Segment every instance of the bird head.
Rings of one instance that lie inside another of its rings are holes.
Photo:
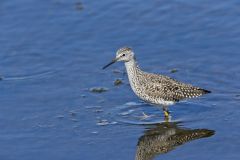
[[[127,62],[128,62],[134,59],[134,53],[132,49],[128,47],[123,47],[119,49],[118,49],[116,53],[116,57],[109,63],[102,68],[104,69],[113,64],[116,62],[120,61]]]

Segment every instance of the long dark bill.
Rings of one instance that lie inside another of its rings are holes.
[[[113,59],[113,60],[102,68],[103,69],[105,69],[116,62],[117,60],[118,59]]]

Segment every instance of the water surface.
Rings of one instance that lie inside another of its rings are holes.
[[[77,160],[81,159],[96,160],[132,160],[139,155],[139,148],[150,150],[156,146],[156,152],[141,153],[149,158],[171,160],[176,158],[202,160],[202,159],[235,160],[240,158],[239,149],[240,142],[239,138],[240,126],[239,119],[240,83],[240,61],[240,14],[238,1],[208,0],[200,1],[194,0],[158,0],[151,2],[139,0],[113,1],[45,0],[41,1],[33,0],[1,0],[0,5],[0,74],[2,78],[0,85],[1,90],[0,99],[0,158],[8,160],[21,159],[27,160],[38,159],[62,159]],[[172,123],[165,123],[162,116],[162,111],[140,101],[131,90],[122,64],[117,64],[106,70],[101,70],[102,66],[115,56],[117,48],[128,45],[134,49],[140,66],[146,71],[161,73],[186,82],[211,90],[213,93],[194,100],[181,102],[170,108],[172,115]],[[109,90],[99,94],[88,91],[93,87],[105,87]],[[122,79],[124,83],[118,86],[114,86],[114,79]],[[147,119],[142,119],[142,112],[152,116]],[[171,69],[177,69],[177,73],[171,73]],[[165,148],[164,152],[161,147]]]

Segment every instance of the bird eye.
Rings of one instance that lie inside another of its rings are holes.
[[[125,54],[122,54],[122,56],[125,56]]]

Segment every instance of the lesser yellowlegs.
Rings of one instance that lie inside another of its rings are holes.
[[[137,64],[136,58],[132,49],[128,47],[123,47],[118,50],[114,59],[110,63],[103,67],[103,69],[118,61],[124,61],[130,83],[132,89],[137,96],[143,100],[149,103],[157,105],[161,105],[163,109],[165,117],[169,117],[168,106],[174,104],[179,101],[184,99],[198,97],[204,94],[210,93],[210,91],[204,89],[180,82],[164,75],[149,73],[142,71]]]

